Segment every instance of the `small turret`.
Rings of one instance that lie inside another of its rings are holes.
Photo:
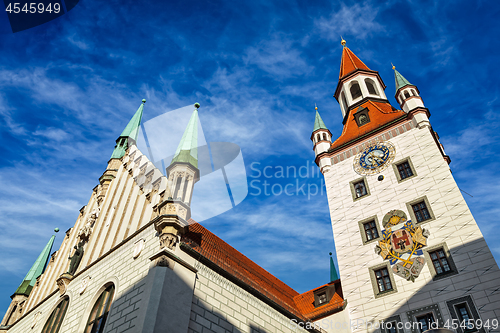
[[[144,105],[147,100],[143,99],[142,103],[128,124],[125,128],[122,133],[116,141],[116,145],[111,157],[111,159],[117,158],[118,159],[124,156],[126,151],[130,145],[135,144],[138,134],[141,123],[143,112]]]
[[[330,158],[318,159],[318,156],[328,151],[330,147],[332,134],[331,133],[324,123],[318,111],[318,107],[315,107],[316,113],[313,131],[311,135],[311,139],[313,143],[313,149],[315,152],[316,162],[322,171],[324,173],[323,167],[331,167],[331,162]]]
[[[395,97],[403,111],[408,112],[416,108],[425,108],[423,101],[419,95],[418,88],[414,85],[413,85],[397,71],[393,64],[392,69],[394,70],[396,91]]]

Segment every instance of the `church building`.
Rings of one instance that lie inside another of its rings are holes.
[[[16,291],[1,323],[0,332],[17,333],[114,333],[125,332],[172,333],[239,332],[243,333],[338,332],[420,333],[433,328],[448,328],[458,333],[499,332],[500,304],[500,271],[450,171],[450,161],[429,121],[430,114],[417,89],[394,68],[398,109],[391,106],[385,94],[385,85],[377,71],[369,69],[342,41],[343,47],[338,85],[334,93],[343,115],[343,131],[336,140],[325,125],[317,109],[311,138],[317,164],[324,176],[339,268],[340,279],[331,259],[331,278],[325,284],[300,294],[265,270],[191,218],[191,199],[199,178],[197,137],[199,103],[195,104],[191,117],[165,175],[135,146],[145,106],[145,99],[117,140],[107,167],[72,228],[67,231],[59,249],[51,254],[53,235]]]

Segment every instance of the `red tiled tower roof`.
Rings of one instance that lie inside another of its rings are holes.
[[[396,109],[386,102],[382,102],[367,100],[365,103],[361,104],[359,108],[367,108],[370,122],[360,127],[357,124],[354,116],[355,110],[354,110],[349,114],[340,137],[331,144],[331,149],[337,148],[351,141],[375,130],[386,124],[387,124],[407,114],[404,111]]]
[[[226,273],[230,275],[267,298],[290,313],[301,319],[308,319],[309,317],[301,311],[311,312],[309,308],[303,304],[302,298],[298,299],[298,304],[295,299],[301,295],[290,287],[245,256],[198,223],[190,219],[189,231],[182,236],[182,241],[190,247]],[[334,304],[338,304],[338,299],[343,297],[334,295]],[[310,300],[309,295],[305,299]],[[336,306],[332,304],[332,309]],[[327,311],[331,311],[330,306]]]
[[[342,54],[340,70],[339,79],[342,79],[343,77],[357,69],[362,69],[371,71],[349,48],[345,46],[344,45]]]

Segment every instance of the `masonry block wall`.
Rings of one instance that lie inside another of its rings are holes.
[[[390,166],[380,173],[385,177],[381,182],[377,180],[378,174],[365,177],[370,195],[353,201],[349,183],[360,177],[353,169],[353,155],[345,159],[332,161],[332,168],[324,173],[341,280],[350,320],[356,320],[377,322],[398,314],[403,321],[415,321],[412,316],[428,306],[437,305],[442,321],[452,318],[447,301],[470,296],[482,320],[500,318],[500,292],[496,286],[500,280],[500,272],[466,203],[428,127],[419,128],[413,127],[395,137],[387,138],[396,148],[395,162],[410,157],[417,176],[399,182],[394,169]],[[403,210],[411,220],[408,203],[423,197],[427,199],[434,217],[431,221],[418,224],[431,232],[427,240],[427,248],[445,244],[459,273],[440,280],[434,279],[429,267],[432,263],[427,262],[415,283],[393,275],[396,292],[381,296],[376,295],[374,282],[370,274],[370,267],[384,263],[383,258],[375,253],[374,249],[378,241],[364,244],[358,222],[375,216],[379,230],[383,230],[382,221],[385,214],[394,209]],[[361,325],[355,332],[374,331]]]
[[[197,261],[195,266],[198,270],[194,293],[189,333],[215,332],[220,333],[284,333],[295,332],[299,333],[308,331],[299,328],[292,329],[291,320],[270,306],[204,265]]]

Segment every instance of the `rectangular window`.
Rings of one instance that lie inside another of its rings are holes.
[[[318,302],[319,304],[323,304],[327,302],[327,297],[326,292],[322,292],[324,293],[318,294]]]
[[[464,333],[469,333],[475,331],[475,327],[472,322],[469,322],[469,320],[473,321],[473,319],[468,310],[467,307],[466,303],[460,303],[462,304],[455,305],[455,308],[457,313],[459,317],[459,321],[461,326],[464,330]]]
[[[406,161],[402,163],[397,165],[397,167],[400,177],[401,180],[405,179],[409,177],[413,176],[413,173],[409,163],[407,162],[409,161]]]
[[[398,333],[397,326],[397,322],[395,321],[384,324],[386,328],[386,333]]]
[[[362,180],[353,184],[356,198],[359,198],[363,196],[367,195],[367,192],[364,180]]]
[[[364,230],[365,230],[366,240],[369,241],[373,239],[375,239],[379,237],[377,228],[374,220],[373,220],[363,224]]]
[[[417,316],[416,318],[418,325],[418,327],[421,333],[430,329],[431,323],[434,323],[435,321],[433,313],[428,313],[426,314],[421,316]]]
[[[387,268],[384,268],[374,271],[377,282],[377,284],[379,291],[379,292],[383,292],[388,291],[393,289],[392,285]]]
[[[412,208],[415,216],[417,220],[417,222],[423,222],[423,221],[431,219],[431,215],[430,215],[427,207],[425,201],[422,201],[411,205]]]
[[[444,249],[443,250],[442,248],[432,252],[429,252],[429,256],[430,256],[434,267],[436,272],[436,275],[445,274],[451,271]]]

